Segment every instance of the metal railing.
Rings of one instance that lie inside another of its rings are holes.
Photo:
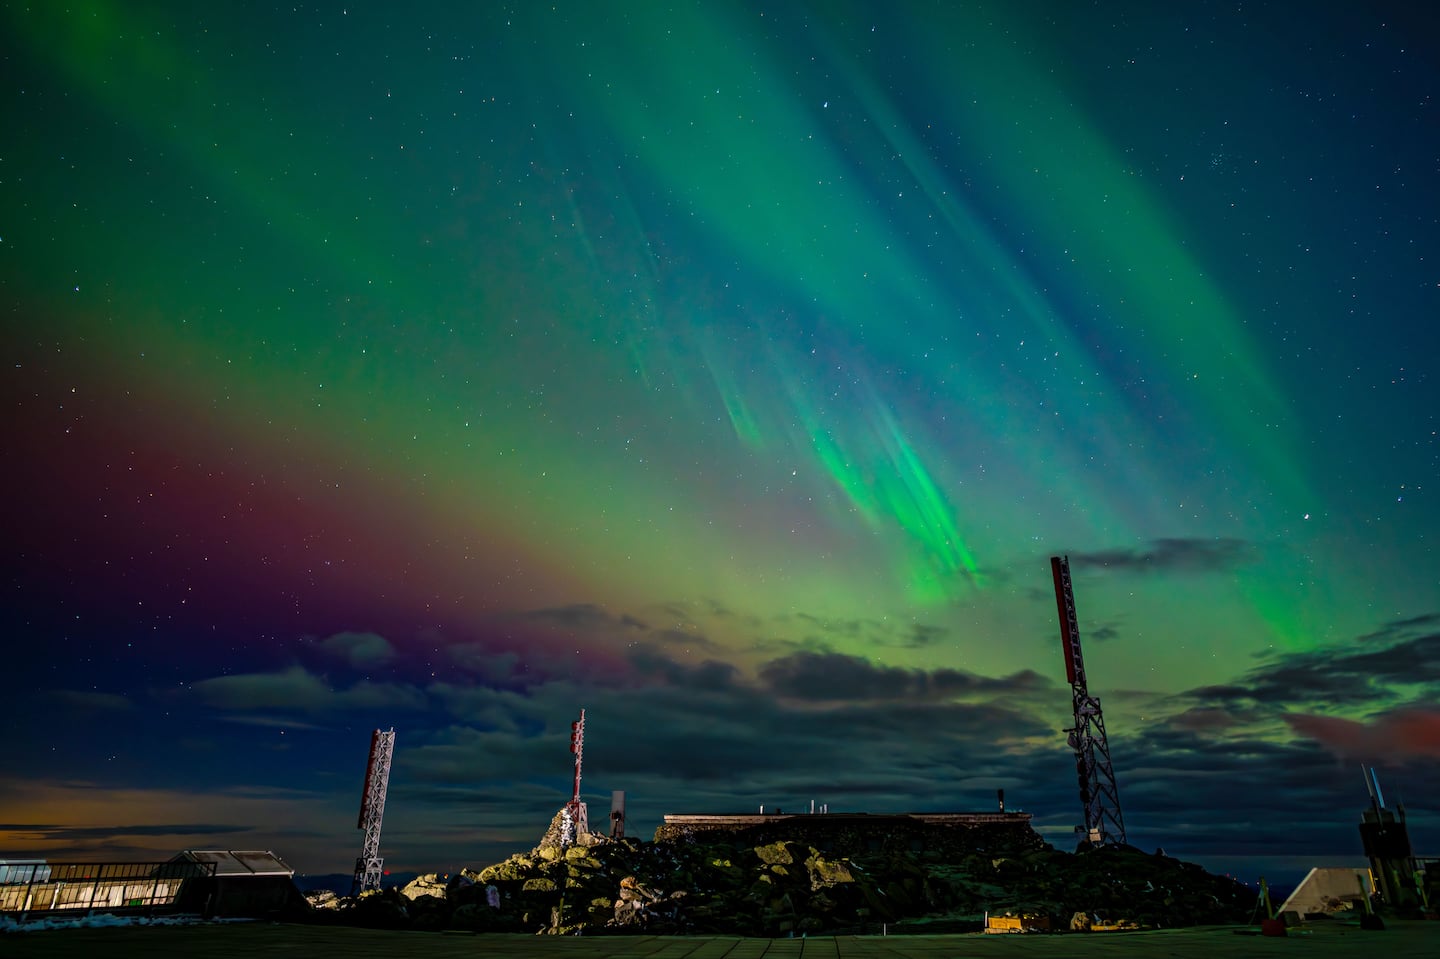
[[[0,879],[0,914],[12,914],[22,920],[35,912],[148,910],[172,905],[186,880],[214,877],[216,864],[185,861],[162,862],[49,863],[9,863]]]

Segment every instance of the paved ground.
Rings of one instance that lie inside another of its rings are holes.
[[[1150,959],[1245,959],[1287,956],[1309,959],[1369,959],[1434,959],[1440,955],[1440,922],[1392,922],[1384,932],[1365,932],[1348,923],[1317,923],[1281,939],[1239,934],[1233,927],[1082,935],[993,935],[830,937],[767,940],[712,937],[550,937],[389,932],[337,927],[256,923],[174,927],[94,928],[0,934],[0,955],[7,959],[155,959],[156,955],[198,959],[249,959],[341,957],[345,959],[395,959],[414,955],[426,959],[722,959],[953,959],[972,955],[986,959],[1084,959],[1088,957],[1143,957]]]

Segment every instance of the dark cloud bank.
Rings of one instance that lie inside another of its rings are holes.
[[[646,836],[665,812],[722,812],[826,803],[831,809],[880,812],[992,808],[997,787],[1057,846],[1069,847],[1078,813],[1072,762],[1061,731],[1069,718],[1069,690],[1028,669],[995,678],[947,668],[921,669],[884,665],[824,648],[784,649],[749,670],[713,657],[682,662],[661,630],[586,606],[544,616],[569,628],[625,631],[633,643],[601,681],[562,672],[526,677],[504,653],[492,662],[480,645],[465,647],[442,678],[373,669],[392,660],[387,643],[363,633],[314,645],[326,658],[269,672],[210,678],[153,698],[189,710],[192,738],[266,735],[268,751],[193,750],[184,761],[225,765],[201,776],[281,786],[336,808],[334,831],[281,833],[277,840],[305,871],[345,869],[354,853],[353,812],[370,728],[395,725],[399,732],[385,842],[395,868],[442,869],[487,861],[532,844],[570,790],[568,727],[582,705],[589,716],[584,791],[599,816],[607,812],[610,790],[626,790],[633,829]],[[1131,842],[1246,875],[1353,859],[1360,852],[1354,826],[1367,799],[1358,764],[1376,763],[1391,799],[1411,798],[1412,832],[1422,854],[1436,852],[1440,829],[1428,799],[1440,793],[1440,617],[1393,622],[1345,647],[1274,656],[1227,684],[1198,687],[1173,696],[1143,695],[1144,711],[1115,695],[1109,734]],[[178,835],[263,834],[271,823],[147,827]],[[154,710],[129,710],[139,736]],[[8,829],[63,833],[63,827],[17,823]],[[88,830],[97,841],[131,827]]]

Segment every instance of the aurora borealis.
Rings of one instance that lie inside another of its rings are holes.
[[[274,849],[303,871],[348,871],[359,848],[353,820],[371,728],[398,729],[383,852],[392,868],[446,871],[532,845],[569,792],[568,724],[583,705],[589,717],[585,788],[595,810],[626,789],[634,831],[649,833],[662,813],[809,804],[875,812],[990,807],[998,787],[1061,847],[1079,812],[1062,728],[1070,717],[1047,557],[1070,555],[1092,688],[1103,699],[1131,841],[1227,870],[1288,869],[1357,856],[1362,761],[1408,804],[1419,853],[1440,848],[1440,517],[1435,358],[1440,349],[1440,134],[1435,16],[1402,3],[1257,7],[1215,3],[487,3],[219,5],[5,0],[0,5],[5,70],[0,207],[8,473],[5,519],[6,776],[0,787],[0,856],[150,857],[195,845]]]

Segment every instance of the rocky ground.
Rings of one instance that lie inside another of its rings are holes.
[[[1096,922],[1126,921],[1144,926],[1172,927],[1249,921],[1254,911],[1255,893],[1237,882],[1209,874],[1196,865],[1123,846],[1070,855],[1046,844],[1031,830],[959,831],[919,843],[908,836],[855,849],[793,829],[802,838],[785,838],[777,828],[764,833],[699,834],[658,842],[588,836],[567,848],[559,843],[556,824],[538,847],[482,869],[421,877],[404,887],[344,900],[329,893],[311,894],[317,918],[377,927],[574,934],[626,933],[767,936],[880,932],[880,927],[946,932],[980,929],[986,914],[1026,917],[1025,923],[1061,930]]]

